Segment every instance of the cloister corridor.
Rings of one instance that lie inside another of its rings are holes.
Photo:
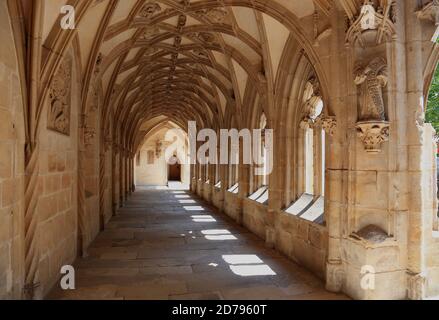
[[[195,299],[208,300],[225,299],[229,300],[302,299],[347,299],[343,294],[327,293],[321,280],[275,251],[266,247],[263,241],[202,200],[174,184],[174,188],[160,187],[141,188],[130,197],[126,204],[108,224],[105,231],[101,232],[91,245],[86,258],[79,259],[74,265],[76,270],[77,290],[65,291],[58,287],[48,295],[47,299],[88,299],[99,300],[103,299],[158,300],[168,299],[189,300]]]
[[[0,300],[100,299],[272,299],[426,300],[439,298],[439,0],[0,0]]]

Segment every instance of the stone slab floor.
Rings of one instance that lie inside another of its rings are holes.
[[[48,295],[48,299],[214,299],[345,299],[345,296],[333,294],[325,291],[323,283],[307,271],[285,258],[278,253],[265,247],[264,242],[248,231],[186,191],[168,188],[143,188],[135,193],[96,239],[89,250],[87,258],[78,260],[75,264],[76,276],[76,290],[64,291],[57,287]]]

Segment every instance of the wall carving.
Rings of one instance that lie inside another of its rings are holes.
[[[320,85],[316,76],[312,76],[305,85],[305,89],[303,97],[303,101],[304,105],[303,110],[304,116],[299,124],[300,128],[305,129],[312,128],[316,126],[321,127],[328,135],[333,136],[337,127],[337,122],[334,116],[328,116],[324,115],[323,110],[324,106],[321,95],[320,89]]]
[[[359,122],[356,127],[357,129],[357,133],[364,145],[365,149],[368,153],[377,153],[381,152],[381,144],[389,140],[389,122]]]
[[[374,58],[365,68],[361,66],[356,68],[354,81],[358,88],[358,95],[359,121],[356,126],[358,135],[363,143],[367,152],[372,153],[376,153],[380,152],[382,143],[388,141],[389,137],[389,124],[386,119],[384,96],[383,90],[387,85],[388,79],[387,64],[384,58]]]
[[[386,39],[392,38],[396,34],[395,25],[397,17],[397,9],[395,1],[388,1],[382,7],[381,2],[366,0],[361,8],[360,13],[355,18],[348,21],[348,27],[346,40],[350,43],[358,43],[362,48],[372,43],[381,44]]]
[[[50,85],[49,94],[49,110],[48,115],[47,128],[65,135],[70,135],[70,123],[71,101],[71,82],[72,62],[70,58],[64,58]]]
[[[359,89],[359,121],[366,121],[377,120],[386,121],[383,93],[383,88],[387,86],[388,77],[387,70],[387,64],[384,58],[375,58],[365,67],[360,66],[356,68],[354,81]]]
[[[337,121],[335,117],[331,116],[321,116],[316,120],[316,124],[320,126],[329,136],[334,136],[337,128]]]

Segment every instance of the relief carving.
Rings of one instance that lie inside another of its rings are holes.
[[[324,106],[321,95],[320,89],[320,85],[317,77],[313,76],[306,82],[304,93],[302,100],[303,102],[303,118],[299,124],[300,128],[305,129],[311,128],[315,126],[315,125],[322,126],[322,130],[326,128],[333,134],[336,126],[336,121],[334,117],[325,117],[323,114],[323,110]]]
[[[381,1],[380,3],[368,0],[365,0],[358,15],[348,22],[347,39],[346,37],[347,42],[354,43],[358,42],[361,47],[374,44],[380,44],[384,41],[385,37],[391,38],[396,34],[395,25],[397,17],[396,6],[394,1],[388,1],[385,5],[381,6]]]
[[[389,122],[358,122],[357,125],[357,132],[359,137],[363,143],[366,151],[369,153],[377,153],[381,152],[381,144],[389,140]]]
[[[386,116],[383,90],[387,85],[388,80],[387,69],[387,65],[385,59],[381,58],[375,58],[365,67],[358,67],[355,72],[355,77],[354,82],[359,88],[358,96],[359,102],[359,121],[356,126],[358,135],[363,143],[367,152],[372,153],[376,153],[380,152],[382,143],[388,141],[389,137],[389,124],[386,120]]]
[[[375,58],[365,67],[358,67],[355,72],[355,83],[359,88],[359,103],[360,107],[359,114],[359,121],[365,121],[378,120],[385,121],[385,109],[383,95],[383,90],[387,85],[387,65],[385,59],[381,58]]]
[[[71,72],[72,64],[71,60],[66,58],[62,62],[51,83],[49,90],[49,108],[47,128],[66,135],[70,135],[70,121],[71,99]]]
[[[335,133],[337,128],[337,121],[335,117],[331,116],[322,116],[318,118],[316,122],[329,136],[334,136]]]

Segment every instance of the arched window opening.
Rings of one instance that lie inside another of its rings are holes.
[[[311,128],[307,128],[305,134],[305,148],[304,152],[305,160],[305,193],[310,195],[314,195],[314,130]]]
[[[439,230],[439,210],[438,206],[439,188],[439,177],[438,173],[439,161],[439,144],[438,146],[439,138],[439,66],[436,70],[432,80],[428,96],[428,99],[426,108],[425,121],[432,126],[436,133],[434,139],[435,144],[434,149],[432,156],[433,159],[432,168],[433,181],[436,181],[433,184],[435,190],[436,200],[434,203],[435,208],[434,209],[435,214],[433,218],[433,222],[434,230]]]
[[[326,147],[326,133],[322,127],[322,123],[324,104],[319,92],[319,85],[317,79],[312,79],[306,84],[303,99],[303,116],[300,125],[298,140],[299,155],[297,161],[297,178],[295,182],[298,197],[285,211],[306,220],[320,224],[324,224],[325,165]]]
[[[256,151],[259,156],[259,159],[255,159],[256,161],[255,168],[259,174],[254,176],[254,187],[252,191],[255,191],[248,198],[263,204],[267,204],[269,192],[268,193],[269,175],[269,157],[266,136],[267,123],[267,119],[264,113],[262,113],[259,120],[259,128],[261,131],[261,135],[258,147]]]
[[[325,196],[325,186],[326,160],[325,162],[326,156],[326,134],[325,130],[321,129],[320,128],[321,134],[321,140],[320,147],[321,145],[320,154],[321,171],[320,178],[320,194],[321,196]]]

